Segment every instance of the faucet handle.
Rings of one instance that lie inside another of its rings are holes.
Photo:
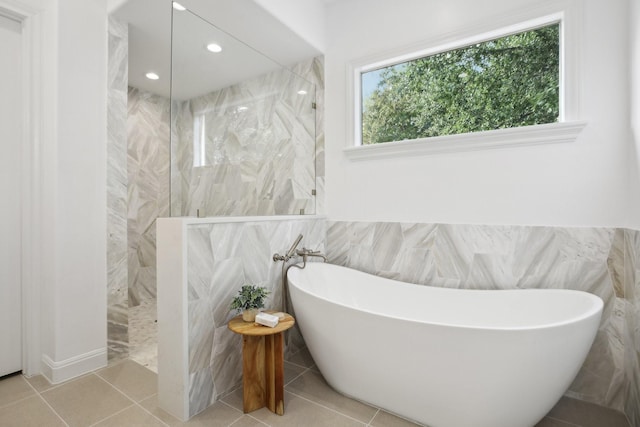
[[[297,250],[296,253],[296,254],[300,256],[307,255],[315,255],[320,254],[320,251],[315,251],[303,247],[301,250]]]

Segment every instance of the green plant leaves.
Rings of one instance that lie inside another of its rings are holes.
[[[252,285],[243,285],[239,291],[237,296],[232,300],[230,308],[240,311],[252,308],[264,308],[264,301],[270,293],[266,287],[260,287]]]

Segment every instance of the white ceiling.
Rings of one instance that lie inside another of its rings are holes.
[[[184,12],[174,12],[174,50],[173,89],[170,84],[171,64],[171,24],[172,0],[128,0],[113,13],[114,17],[129,24],[129,85],[147,91],[166,97],[171,93],[174,99],[189,99],[271,71],[280,65],[289,66],[320,54],[320,52],[251,0],[180,0],[181,4],[189,9]],[[205,49],[206,44],[215,41],[224,48],[220,54],[212,54]],[[157,81],[148,80],[144,74],[152,70],[161,76]]]

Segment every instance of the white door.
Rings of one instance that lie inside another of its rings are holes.
[[[21,27],[20,23],[4,17],[0,9],[0,230],[0,376],[22,370],[21,291],[21,202],[20,196],[21,176],[21,144],[22,126]]]

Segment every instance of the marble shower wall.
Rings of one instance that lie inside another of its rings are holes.
[[[228,310],[231,300],[243,284],[253,284],[266,287],[272,292],[266,301],[267,309],[281,309],[281,297],[282,263],[272,261],[273,253],[285,253],[299,234],[305,235],[300,246],[324,251],[324,242],[326,234],[326,221],[314,219],[297,219],[189,225],[187,240],[187,254],[189,351],[189,415],[193,416],[206,408],[220,396],[236,387],[241,382],[242,368],[242,338],[228,330],[227,323],[237,313]],[[299,333],[295,327],[288,335],[286,352],[295,352],[304,344]]]
[[[201,216],[244,216],[297,214],[304,210],[305,214],[316,213],[316,197],[311,193],[318,185],[324,189],[324,148],[323,113],[313,107],[313,102],[322,107],[324,94],[323,59],[316,58],[293,67],[294,73],[283,69],[175,105],[174,123],[176,130],[172,151],[176,159],[177,169],[172,175],[172,216],[195,216],[199,209]],[[194,149],[194,134],[204,129],[204,147]],[[320,171],[320,180],[316,183],[316,170]]]
[[[639,396],[640,372],[638,358],[640,347],[640,232],[613,228],[574,228],[393,223],[328,222],[326,247],[330,262],[386,277],[417,284],[470,289],[563,288],[583,290],[600,296],[605,303],[601,324],[593,346],[582,369],[568,391],[567,395],[626,412],[635,427],[640,425],[640,405]]]
[[[170,104],[168,99],[130,87],[128,93],[128,115],[127,124],[128,142],[127,153],[128,189],[128,270],[129,306],[137,306],[143,300],[156,297],[156,218],[169,216],[170,204]]]
[[[108,85],[108,115],[107,124],[108,128],[107,157],[107,262],[108,266],[107,279],[107,295],[108,359],[128,357],[128,318],[127,314],[128,302],[127,288],[128,284],[127,259],[127,173],[126,169],[127,135],[128,29],[127,25],[110,17],[108,24],[108,50],[109,54]]]

